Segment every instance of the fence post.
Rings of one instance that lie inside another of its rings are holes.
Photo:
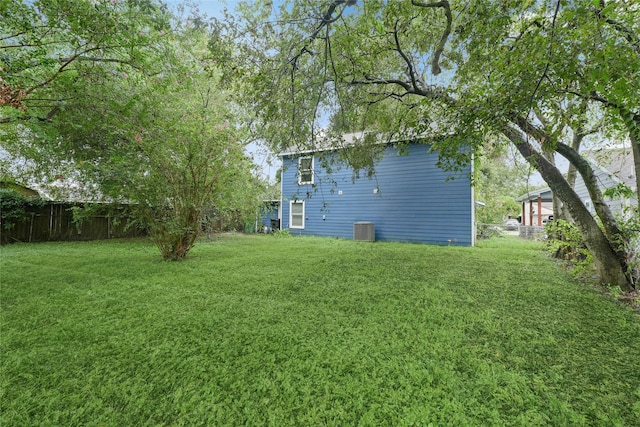
[[[52,203],[50,206],[50,211],[49,230],[49,236],[48,240],[52,240],[53,232],[54,212],[54,206]]]
[[[34,218],[35,216],[35,212],[31,212],[31,217],[29,233],[29,243],[33,242],[32,241],[33,227]]]

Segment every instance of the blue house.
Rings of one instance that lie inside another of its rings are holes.
[[[459,171],[445,171],[437,166],[438,154],[430,150],[430,146],[423,142],[414,142],[398,147],[393,144],[382,146],[381,158],[375,166],[375,174],[371,176],[359,176],[343,162],[341,167],[336,167],[340,154],[334,149],[307,151],[292,150],[281,154],[283,165],[282,180],[281,229],[289,229],[293,235],[314,235],[349,239],[411,242],[431,244],[472,246],[475,242],[474,193],[470,183],[472,164]]]

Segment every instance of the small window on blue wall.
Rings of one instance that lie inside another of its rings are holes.
[[[289,228],[296,228],[303,229],[305,220],[305,210],[304,201],[290,201],[290,215]]]
[[[300,185],[307,184],[314,184],[314,172],[313,168],[314,164],[314,160],[313,157],[301,157],[298,161],[298,182]]]

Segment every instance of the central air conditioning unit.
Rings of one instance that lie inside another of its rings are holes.
[[[375,227],[374,223],[370,222],[357,222],[353,224],[353,240],[360,241],[375,241]]]

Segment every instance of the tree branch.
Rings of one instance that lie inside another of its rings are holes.
[[[98,47],[93,47],[77,54],[69,58],[65,58],[66,60],[60,59],[63,63],[53,75],[48,79],[24,91],[26,95],[28,95],[38,88],[43,87],[47,85],[57,78],[65,69],[69,65],[77,59],[83,54],[96,50],[101,49]]]
[[[139,70],[143,69],[130,61],[116,58],[102,58],[83,56],[79,56],[75,57],[76,62],[77,61],[101,62],[117,63],[127,65],[133,68]],[[74,58],[59,58],[58,61],[63,63]]]
[[[534,90],[531,96],[530,105],[533,105],[534,100],[544,78],[547,77],[548,70],[550,66],[551,61],[553,52],[553,46],[555,34],[555,27],[557,16],[559,12],[560,6],[560,0],[557,0],[556,5],[555,11],[553,17],[550,37],[548,50],[547,59],[544,70],[538,81]]]
[[[354,0],[333,0],[329,5],[326,11],[322,15],[320,23],[311,34],[308,38],[307,41],[297,54],[292,57],[289,61],[295,70],[298,59],[305,53],[313,53],[307,47],[312,41],[318,37],[323,28],[338,20],[343,14],[346,7],[354,5],[357,2]],[[337,8],[342,5],[346,5],[339,12],[337,16],[333,18],[333,15]]]
[[[509,139],[528,162],[538,170],[555,195],[556,193],[567,207],[573,219],[580,226],[587,248],[593,253],[600,279],[609,281],[613,278],[615,282],[625,289],[629,290],[633,289],[633,285],[625,270],[626,262],[620,259],[609,239],[602,231],[593,217],[588,211],[575,191],[570,187],[560,171],[543,156],[525,139],[520,131],[507,124],[500,131]]]
[[[432,3],[428,3],[418,0],[412,0],[412,5],[424,8],[442,8],[444,9],[447,22],[446,27],[436,48],[431,65],[433,74],[437,75],[441,73],[441,69],[439,65],[440,59],[445,47],[447,40],[451,33],[452,23],[452,16],[450,6],[447,0]]]
[[[625,38],[633,50],[640,56],[640,40],[636,34],[622,23],[608,17],[604,14],[602,9],[596,9],[595,14],[598,19],[602,20],[613,27],[617,32],[622,34],[623,38]]]
[[[402,49],[400,45],[398,34],[398,26],[399,20],[396,20],[394,27],[393,34],[396,47],[394,50],[400,54],[404,61],[407,66],[407,74],[411,81],[411,85],[416,92],[419,89],[417,84],[416,77],[415,68],[412,61],[406,53]]]
[[[609,108],[611,108],[619,111],[620,116],[627,119],[631,120],[639,126],[640,126],[640,114],[634,112],[630,110],[624,106],[617,103],[606,98],[594,91],[593,91],[587,95],[573,90],[566,90],[565,92],[575,95],[581,98],[598,102]]]
[[[22,121],[35,120],[33,119],[43,122],[50,122],[54,115],[58,112],[60,108],[56,105],[45,117],[27,116],[10,117],[0,118],[0,124],[4,124],[18,122]]]
[[[406,93],[400,95],[403,97],[407,95],[416,95],[436,101],[442,102],[452,107],[457,102],[442,89],[434,86],[427,86],[420,88],[419,87],[415,88],[409,83],[405,81],[397,79],[383,79],[365,75],[363,80],[355,79],[355,78],[347,82],[347,84],[365,86],[365,85],[378,86],[386,86],[391,85],[400,86]]]

